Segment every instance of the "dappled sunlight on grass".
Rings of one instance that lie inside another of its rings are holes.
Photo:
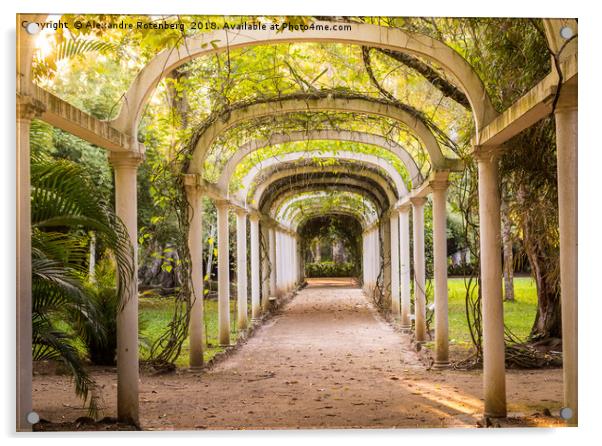
[[[529,277],[514,278],[515,294],[515,302],[504,302],[504,318],[506,326],[521,340],[525,340],[529,335],[534,322],[537,308],[537,294],[534,280]],[[466,285],[467,281],[463,278],[448,278],[449,331],[450,344],[467,349],[473,347],[466,315]],[[473,295],[477,294],[477,287],[473,288]],[[426,343],[427,348],[433,343]]]
[[[142,297],[139,300],[139,312],[141,324],[143,328],[141,331],[141,337],[145,338],[150,345],[163,334],[167,328],[173,314],[174,302],[172,298]],[[206,336],[208,345],[204,352],[204,360],[208,361],[224,349],[218,345],[218,311],[217,300],[211,299],[205,299],[204,303]],[[231,342],[235,343],[237,338],[236,317],[236,301],[230,300],[230,322]],[[176,362],[177,367],[188,367],[189,341],[187,337],[182,347],[182,350]],[[147,359],[149,353],[146,349],[142,348],[140,354],[142,359]]]

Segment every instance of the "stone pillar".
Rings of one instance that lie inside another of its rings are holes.
[[[250,249],[251,259],[251,303],[252,319],[258,319],[261,315],[260,284],[260,254],[259,231],[259,216],[254,213],[249,216],[250,224],[250,241],[251,245]]]
[[[382,223],[382,238],[383,268],[383,284],[384,302],[391,302],[391,252],[390,235],[391,231],[390,226],[390,222],[385,219]]]
[[[241,209],[236,210],[237,226],[237,325],[239,330],[244,330],[248,327],[247,306],[247,296],[248,292],[247,281],[247,238],[246,234],[247,218],[247,212]]]
[[[399,251],[399,229],[398,214],[396,210],[392,210],[390,217],[390,238],[391,272],[391,310],[393,317],[397,320],[399,320],[401,314],[400,303],[400,274]]]
[[[196,184],[196,176],[194,176],[194,183],[186,186],[187,199],[190,207],[190,224],[188,236],[188,244],[190,257],[191,292],[192,290],[189,329],[189,341],[190,345],[189,356],[189,364],[191,368],[197,368],[203,366],[204,328],[204,286],[203,263],[203,235],[202,228],[203,206],[203,197],[200,187]]]
[[[267,225],[265,222],[260,225],[261,238],[263,242],[263,250],[261,260],[261,303],[263,311],[267,310],[269,305],[270,289],[270,281],[271,275],[270,273],[271,267],[269,263],[269,255],[270,250],[269,243],[269,230]]]
[[[269,227],[268,229],[269,243],[269,260],[270,266],[269,289],[269,296],[277,296],[278,291],[277,288],[277,284],[276,245],[276,231],[274,227]]]
[[[479,215],[481,287],[482,303],[483,346],[484,416],[497,417],[506,417],[504,324],[503,309],[501,243],[500,194],[498,168],[499,153],[497,149],[482,150],[476,149],[475,153],[478,163]]]
[[[415,314],[415,335],[417,343],[426,341],[426,307],[425,284],[425,259],[424,236],[424,205],[426,202],[426,198],[422,197],[411,198],[412,207],[413,225],[413,249],[414,271],[414,292]]]
[[[446,224],[446,193],[448,185],[447,180],[435,180],[431,182],[433,202],[433,240],[434,274],[435,316],[435,368],[446,368],[449,364],[448,327],[448,300],[447,277],[447,247]]]
[[[229,205],[227,201],[218,201],[215,203],[217,211],[217,225],[218,229],[217,233],[218,253],[218,325],[219,341],[220,345],[225,346],[230,345],[230,286],[229,261],[229,230],[228,211]]]
[[[17,252],[16,273],[16,289],[17,293],[16,310],[16,425],[17,431],[31,431],[31,425],[27,420],[27,416],[32,410],[32,278],[31,255],[31,217],[30,174],[30,133],[31,121],[42,114],[44,109],[43,105],[28,98],[17,97],[16,124],[17,128],[16,139],[17,198],[16,243]]]
[[[401,302],[401,317],[400,324],[402,329],[407,330],[411,330],[411,318],[410,320],[411,308],[410,277],[410,258],[409,235],[409,206],[404,206],[399,211],[399,239],[400,257],[399,261],[400,265],[400,280]]]
[[[126,293],[123,308],[117,314],[117,400],[118,418],[122,421],[132,423],[137,425],[139,420],[139,402],[138,328],[138,295],[137,280],[138,276],[137,253],[137,169],[142,160],[142,155],[131,152],[112,152],[109,157],[109,161],[113,167],[115,180],[115,198],[116,214],[121,218],[127,230],[133,249],[133,273],[126,286]]]
[[[570,426],[577,426],[578,422],[578,269],[578,177],[578,125],[577,92],[575,86],[575,90],[568,90],[565,98],[560,101],[555,112],[557,157],[559,216],[561,304],[562,314],[563,368],[564,396],[564,406],[572,410],[573,416],[567,421]]]

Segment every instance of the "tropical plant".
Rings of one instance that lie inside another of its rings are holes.
[[[31,165],[32,272],[33,355],[36,360],[62,360],[74,376],[76,394],[89,403],[90,412],[97,411],[97,402],[92,391],[95,384],[86,370],[77,347],[78,339],[87,344],[91,339],[106,340],[106,333],[99,321],[97,308],[84,284],[86,275],[87,251],[87,231],[94,231],[99,243],[111,252],[115,258],[117,281],[117,294],[120,308],[124,301],[126,282],[132,278],[133,271],[132,260],[133,250],[125,227],[109,206],[99,199],[86,172],[81,166],[66,160],[55,160],[41,153],[32,156]]]

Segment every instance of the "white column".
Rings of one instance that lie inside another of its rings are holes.
[[[139,394],[138,333],[138,293],[137,280],[138,276],[137,253],[138,249],[137,238],[137,169],[142,159],[141,154],[130,152],[112,152],[108,158],[114,169],[115,177],[115,201],[116,213],[121,219],[126,227],[133,249],[133,273],[126,285],[126,294],[123,307],[117,314],[117,400],[118,418],[123,421],[138,424],[139,416]]]
[[[230,286],[229,263],[229,233],[228,210],[229,205],[227,201],[218,201],[215,203],[217,211],[217,222],[218,230],[217,234],[218,252],[218,325],[219,341],[220,345],[225,346],[230,345]]]
[[[401,317],[400,324],[402,329],[411,330],[411,318],[410,320],[411,308],[410,277],[410,258],[409,235],[409,206],[399,209],[399,241],[400,257],[399,261],[400,265],[400,280],[401,302]]]
[[[274,240],[273,247],[274,245],[274,251],[273,255],[274,263],[274,276],[275,286],[274,291],[270,292],[275,296],[280,297],[281,293],[281,279],[282,273],[279,262],[280,262],[282,244],[280,240],[280,233],[278,228],[274,228],[273,238]]]
[[[239,330],[245,330],[248,325],[247,314],[248,310],[247,305],[248,292],[247,281],[247,238],[246,234],[247,218],[247,212],[241,209],[236,210],[237,226],[237,325]]]
[[[203,215],[202,194],[200,188],[195,184],[186,186],[187,197],[190,209],[190,223],[188,237],[188,245],[190,254],[191,298],[191,304],[189,328],[189,342],[190,346],[189,355],[189,364],[191,368],[201,367],[203,363],[204,331],[204,314],[203,316],[204,296],[203,255],[203,246],[202,219]]]
[[[276,297],[278,292],[277,287],[277,280],[276,243],[276,232],[274,227],[269,227],[268,229],[269,243],[268,241],[269,249],[269,261],[270,265],[269,288],[269,295]]]
[[[506,417],[504,321],[503,312],[501,242],[500,198],[498,171],[498,151],[494,149],[475,153],[478,164],[480,256],[483,334],[483,371],[485,408],[484,412],[486,416],[495,417]]]
[[[271,291],[270,289],[271,267],[269,263],[270,250],[269,243],[269,230],[267,225],[263,221],[260,225],[260,231],[263,248],[261,259],[261,303],[263,311],[267,311],[269,304],[269,299]]]
[[[414,271],[414,291],[415,313],[415,335],[417,343],[426,341],[426,308],[425,285],[425,259],[424,236],[424,206],[426,198],[421,197],[411,198],[413,221],[413,249]]]
[[[289,236],[290,256],[291,254],[292,264],[290,268],[289,278],[291,291],[293,290],[296,284],[297,258],[296,241],[293,234],[290,234]]]
[[[567,97],[560,102],[555,113],[556,131],[559,214],[561,302],[562,321],[563,362],[564,406],[572,410],[573,416],[567,423],[575,427],[578,423],[578,267],[578,183],[577,179],[578,169],[578,125],[577,94],[576,89],[567,92]]]
[[[397,210],[393,209],[390,215],[390,241],[391,263],[391,310],[393,317],[398,321],[401,315],[400,310],[400,279],[399,246],[399,226]]]
[[[27,420],[27,416],[32,410],[32,298],[31,237],[30,154],[30,131],[31,121],[42,113],[43,107],[31,100],[27,101],[22,98],[18,98],[17,103],[16,159],[17,163],[17,214],[16,231],[17,265],[16,290],[17,294],[16,309],[17,313],[16,348],[16,431],[31,431],[31,425]]]
[[[433,240],[434,274],[435,316],[435,368],[446,368],[449,364],[448,327],[448,300],[447,277],[447,248],[446,225],[446,193],[448,184],[447,181],[432,181],[433,211]]]
[[[380,270],[380,256],[379,235],[379,230],[377,226],[373,228],[371,236],[371,243],[372,247],[371,252],[371,265],[372,287],[371,291],[373,294],[376,287],[378,279],[378,275]]]
[[[384,302],[391,302],[391,276],[392,278],[391,269],[391,250],[390,237],[391,233],[390,222],[385,219],[382,223],[382,234],[383,246],[382,244],[384,262],[383,269],[383,278]]]
[[[250,251],[251,257],[251,294],[252,316],[253,319],[258,319],[261,315],[260,284],[260,254],[259,231],[259,216],[254,213],[249,216],[250,224],[250,239],[251,247]]]

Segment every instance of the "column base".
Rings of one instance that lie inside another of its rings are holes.
[[[401,325],[400,328],[402,332],[407,334],[412,332],[412,326],[410,325]]]
[[[449,368],[450,366],[450,365],[449,361],[435,361],[435,362],[432,367],[432,369],[437,370],[444,370]]]
[[[196,365],[194,366],[189,366],[187,371],[194,372],[202,371],[204,367],[203,365]]]
[[[499,419],[501,420],[507,418],[507,413],[505,410],[504,412],[486,413],[486,411],[483,415],[483,418],[495,419]]]

